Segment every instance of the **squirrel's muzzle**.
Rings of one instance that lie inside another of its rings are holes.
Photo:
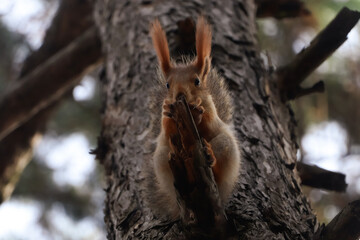
[[[183,98],[187,99],[186,98],[186,97],[184,93],[181,92],[177,94],[176,99],[177,100],[181,100]]]

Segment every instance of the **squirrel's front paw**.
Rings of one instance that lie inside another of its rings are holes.
[[[204,146],[204,150],[206,157],[206,159],[209,165],[210,166],[212,167],[216,165],[216,159],[210,143],[208,142],[204,139],[202,139]]]
[[[169,118],[173,118],[174,116],[174,105],[167,100],[165,100],[163,104],[163,115]]]
[[[203,114],[205,111],[204,107],[200,106],[202,102],[200,98],[196,98],[198,99],[194,102],[189,104],[190,109],[194,120],[196,124],[200,124],[202,119]]]

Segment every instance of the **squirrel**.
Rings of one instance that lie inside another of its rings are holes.
[[[156,183],[148,184],[156,190],[151,193],[152,207],[163,213],[167,211],[166,215],[176,219],[179,215],[180,211],[177,201],[172,172],[169,165],[171,146],[170,136],[177,133],[177,126],[171,115],[171,104],[175,102],[180,95],[184,95],[192,110],[193,116],[200,135],[206,144],[210,146],[216,159],[212,164],[212,169],[218,188],[223,207],[227,202],[237,180],[240,168],[240,152],[233,128],[232,119],[233,111],[231,98],[224,80],[211,65],[211,40],[212,36],[211,28],[203,16],[198,18],[196,29],[196,50],[197,56],[192,60],[186,60],[182,63],[176,63],[171,60],[166,35],[157,19],[152,23],[150,32],[159,63],[158,79],[160,84],[153,94],[153,103],[150,107],[153,129],[156,135],[156,147],[151,164],[154,178]]]

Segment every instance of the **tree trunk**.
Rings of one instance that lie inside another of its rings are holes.
[[[213,27],[213,38],[212,63],[227,81],[235,103],[235,126],[242,150],[242,168],[234,194],[226,208],[228,222],[233,223],[238,239],[311,239],[318,226],[317,221],[306,198],[302,193],[295,168],[297,147],[294,132],[295,123],[291,109],[280,101],[278,90],[269,77],[261,61],[256,35],[255,15],[256,11],[254,2],[246,0],[205,1],[201,0],[174,1],[122,0],[98,0],[95,9],[96,22],[100,30],[106,58],[106,77],[102,80],[103,96],[102,131],[97,152],[98,157],[105,168],[107,181],[105,209],[105,220],[109,239],[184,239],[181,222],[177,221],[160,221],[144,203],[144,188],[146,179],[142,173],[142,163],[150,161],[154,147],[149,138],[149,130],[150,118],[148,109],[150,90],[156,82],[156,59],[149,35],[149,23],[157,17],[167,33],[171,50],[179,49],[182,43],[181,37],[176,35],[180,32],[177,26],[188,17],[196,19],[199,14],[204,14]]]

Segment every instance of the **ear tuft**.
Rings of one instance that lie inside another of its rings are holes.
[[[210,25],[207,23],[206,19],[202,16],[201,15],[198,19],[196,29],[196,44],[197,58],[195,63],[200,72],[203,72],[203,68],[205,67],[206,61],[205,63],[206,58],[210,59],[211,49],[211,37],[212,39],[211,29]]]
[[[169,51],[168,44],[165,33],[162,28],[159,21],[157,19],[152,23],[150,32],[152,39],[154,47],[156,51],[160,67],[166,77],[168,74],[171,68],[171,64]]]
[[[201,79],[206,79],[206,77],[210,70],[211,66],[211,57],[206,57],[204,63],[204,65],[200,74],[200,76],[203,78]]]

